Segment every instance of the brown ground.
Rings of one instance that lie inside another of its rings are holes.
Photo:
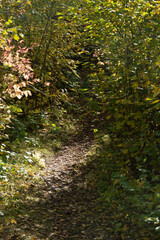
[[[45,184],[38,186],[32,186],[30,193],[31,197],[22,207],[22,211],[17,220],[17,226],[14,234],[8,238],[0,238],[1,239],[8,239],[12,240],[16,239],[33,240],[41,239],[52,240],[105,240],[109,240],[113,239],[109,235],[111,229],[108,227],[109,218],[105,213],[100,205],[97,201],[98,193],[95,187],[88,184],[88,180],[90,169],[89,165],[86,164],[88,150],[91,145],[91,140],[87,137],[82,141],[72,141],[55,155],[51,156],[43,154],[43,157],[46,162],[46,168],[43,176]]]

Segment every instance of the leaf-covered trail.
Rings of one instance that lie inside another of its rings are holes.
[[[46,186],[44,190],[45,199],[42,200],[41,207],[41,222],[37,228],[37,237],[40,239],[51,239],[56,240],[61,239],[72,240],[70,239],[78,240],[82,239],[87,240],[100,239],[109,240],[106,222],[106,217],[103,213],[99,214],[97,207],[97,193],[92,189],[88,189],[87,179],[88,175],[86,172],[90,170],[85,167],[85,163],[87,159],[87,154],[92,142],[85,137],[84,141],[72,142],[69,146],[65,146],[57,155],[49,158],[45,156],[46,160],[47,170],[45,177]],[[33,214],[32,217],[35,216],[38,214]],[[39,210],[40,205],[38,207]]]
[[[81,141],[75,141],[73,140],[56,154],[48,154],[43,153],[41,157],[44,159],[46,164],[43,176],[45,184],[41,185],[33,186],[30,189],[29,197],[22,207],[22,210],[17,219],[16,218],[17,224],[15,233],[11,239],[26,240],[39,240],[43,239],[60,240],[104,240],[110,240],[112,239],[110,235],[111,231],[108,225],[109,223],[109,217],[103,210],[102,206],[97,201],[98,193],[95,187],[88,184],[88,179],[91,168],[87,163],[87,154],[91,145],[91,141],[88,137]]]

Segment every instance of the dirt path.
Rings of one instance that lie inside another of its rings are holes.
[[[88,181],[88,173],[90,170],[88,166],[84,164],[87,159],[87,155],[91,142],[87,137],[83,141],[71,142],[70,145],[66,146],[55,155],[51,156],[43,154],[43,157],[46,162],[46,168],[43,176],[45,183],[43,186],[35,186],[29,191],[31,192],[29,201],[23,206],[22,213],[17,221],[18,226],[20,226],[19,232],[21,232],[21,236],[11,239],[38,240],[44,239],[49,240],[102,240],[111,240],[112,238],[108,236],[110,231],[108,224],[109,218],[103,211],[103,209],[97,203],[97,198],[98,194],[95,188],[89,187],[87,183]]]

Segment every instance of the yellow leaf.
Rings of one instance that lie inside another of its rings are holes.
[[[31,1],[27,1],[26,4],[30,5],[31,6],[32,6]]]
[[[105,118],[108,119],[112,118],[111,117],[111,115],[109,115]]]
[[[160,66],[160,61],[157,61],[155,64],[158,66]]]
[[[154,104],[160,102],[160,100],[156,100],[151,103]]]
[[[78,52],[78,54],[82,54],[86,52],[85,51],[82,51]]]
[[[6,25],[10,25],[12,22],[11,18],[4,24]]]
[[[59,20],[64,19],[64,17],[62,16],[57,19]]]
[[[11,222],[11,223],[16,224],[17,224],[16,220],[12,219]]]
[[[147,12],[143,12],[141,13],[143,16],[147,15]]]
[[[3,30],[2,33],[4,36],[8,33],[7,32],[6,30]]]
[[[94,129],[94,133],[98,132],[98,129]]]
[[[129,153],[128,152],[128,149],[124,149],[123,152],[125,154]]]
[[[17,41],[19,41],[19,36],[18,35],[14,35],[13,38]]]
[[[121,147],[124,146],[122,145],[124,144],[120,144],[116,146]]]

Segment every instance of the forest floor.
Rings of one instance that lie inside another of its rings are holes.
[[[15,224],[13,223],[11,229],[5,228],[0,239],[7,240],[36,240],[40,239],[63,240],[107,240],[116,239],[110,236],[112,231],[109,225],[110,221],[111,210],[108,210],[109,214],[107,214],[100,203],[98,190],[95,184],[91,184],[90,175],[93,166],[89,162],[89,156],[91,150],[91,146],[94,146],[94,141],[89,137],[85,137],[78,139],[71,139],[57,153],[53,152],[46,153],[43,151],[40,152],[41,157],[45,162],[45,167],[41,174],[43,179],[42,183],[30,186],[26,194],[28,196],[19,208],[19,213],[16,217]]]

